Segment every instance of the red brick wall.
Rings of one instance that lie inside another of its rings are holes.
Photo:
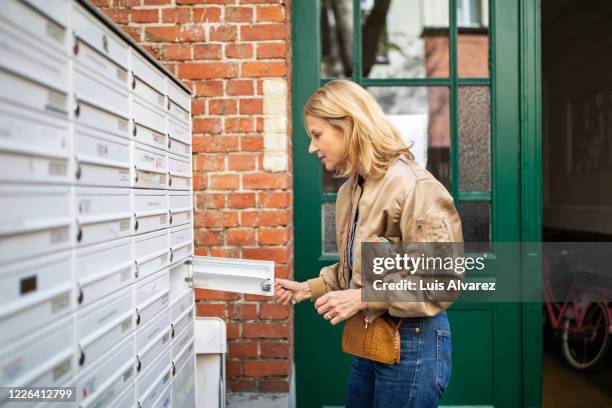
[[[264,144],[263,81],[267,78],[284,78],[290,84],[290,45],[289,2],[282,0],[93,0],[101,9],[167,67],[192,90],[194,194],[196,254],[217,256],[275,260],[277,276],[286,277],[292,274],[293,263],[292,190],[291,158],[289,153],[288,170],[274,173],[265,171],[263,161]],[[197,314],[222,317],[227,321],[229,346],[227,366],[228,386],[231,391],[288,391],[292,351],[292,317],[290,309],[275,304],[269,298],[201,290],[196,290]],[[291,151],[290,128],[287,132],[287,152]],[[290,89],[286,103],[290,118]]]

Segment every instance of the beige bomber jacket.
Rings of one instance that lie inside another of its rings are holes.
[[[354,237],[352,279],[354,288],[361,288],[361,241],[377,241],[380,236],[393,243],[408,242],[463,242],[461,222],[452,197],[443,185],[428,171],[403,155],[392,164],[383,177],[376,179],[367,179],[359,186],[357,175],[351,176],[340,188],[337,194],[335,220],[339,262],[321,269],[319,277],[308,280],[313,301],[329,291],[348,289],[350,276],[348,258],[351,227],[358,207],[359,215]],[[403,317],[432,316],[449,307],[452,302],[432,301],[420,302],[369,302],[366,316],[370,322],[388,310],[392,316]]]

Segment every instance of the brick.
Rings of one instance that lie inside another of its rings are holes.
[[[228,323],[227,322],[226,327],[227,338],[231,340],[240,338],[240,323]]]
[[[248,377],[284,376],[289,374],[289,367],[290,365],[288,360],[271,360],[269,361],[244,361],[243,365],[244,367],[244,375]]]
[[[210,181],[209,188],[214,189],[239,189],[240,179],[239,175],[235,174],[218,174],[216,175],[210,175]]]
[[[164,44],[157,48],[157,52],[162,60],[187,60],[191,59],[191,47],[187,45],[179,44]]]
[[[210,252],[210,256],[229,258],[237,258],[240,256],[239,249],[237,248],[213,248]]]
[[[245,136],[240,136],[240,147],[241,151],[250,151],[257,152],[263,150],[263,137],[260,135],[249,135]]]
[[[222,46],[219,44],[194,44],[193,49],[194,57],[193,55],[194,60],[218,60],[222,58]]]
[[[207,79],[216,78],[214,79],[223,78],[236,77],[238,73],[238,68],[237,64],[233,63],[213,62],[215,63],[184,63],[179,65],[178,73],[180,78],[185,79]]]
[[[110,0],[92,0],[92,3],[97,6],[100,7],[109,7],[110,5]]]
[[[183,4],[231,4],[235,3],[235,0],[176,0],[176,5]]]
[[[249,59],[253,58],[254,53],[253,52],[253,48],[252,44],[227,44],[225,47],[225,58],[244,59]]]
[[[244,258],[249,259],[270,260],[281,263],[286,263],[288,260],[288,250],[285,248],[243,248],[243,254]]]
[[[223,156],[213,155],[199,155],[193,157],[194,169],[197,171],[223,171],[225,166],[225,161]]]
[[[259,59],[286,58],[286,43],[264,43],[257,45],[257,58]]]
[[[290,196],[288,192],[264,192],[259,194],[259,207],[264,208],[288,208],[290,205]]]
[[[289,334],[289,329],[287,324],[283,323],[243,323],[243,338],[287,338]]]
[[[263,392],[280,392],[284,393],[289,392],[289,383],[286,379],[285,381],[281,380],[268,380],[259,382],[259,390]]]
[[[208,96],[206,97],[215,96],[220,96],[224,94],[223,87],[223,81],[219,80],[210,80],[206,81],[199,81],[195,82],[195,96]],[[195,53],[195,46],[194,51]]]
[[[228,22],[241,23],[248,22],[252,22],[253,18],[253,9],[249,7],[226,7],[225,10],[225,21]]]
[[[228,195],[228,207],[238,209],[255,207],[256,201],[256,197],[254,193],[232,193]]]
[[[162,9],[162,22],[167,23],[175,23],[182,24],[191,22],[191,8],[168,8],[166,9]]]
[[[260,304],[260,311],[259,315],[260,319],[283,320],[289,318],[289,307],[278,304]]]
[[[204,24],[192,24],[188,25],[181,25],[179,33],[179,41],[187,41],[196,42],[204,41],[206,37],[206,28]]]
[[[228,318],[231,320],[253,320],[257,319],[257,304],[234,303],[228,305]]]
[[[240,0],[240,4],[279,4],[279,3],[284,0]]]
[[[241,359],[248,358],[257,358],[257,343],[242,343],[230,342],[229,347],[229,358],[237,358]]]
[[[195,241],[196,245],[201,246],[218,246],[223,245],[224,241],[224,231],[204,230],[199,229],[195,231]]]
[[[236,293],[206,289],[201,289],[195,288],[195,301],[203,301],[201,300],[209,301],[215,301],[221,300],[225,301],[230,300],[236,300],[240,298],[240,295]]]
[[[131,16],[132,22],[139,23],[153,23],[159,21],[159,9],[146,9],[144,10],[133,10]]]
[[[130,12],[126,9],[120,9],[115,7],[113,8],[106,8],[102,10],[111,20],[118,24],[128,24],[129,22]]]
[[[229,80],[227,83],[227,95],[254,95],[254,88],[252,80]]]
[[[238,137],[234,136],[210,136],[206,137],[194,137],[193,142],[192,149],[194,153],[228,152],[237,151],[238,149]]]
[[[253,118],[248,117],[246,118],[225,118],[225,128],[226,132],[235,133],[244,133],[253,132],[255,129]]]
[[[245,226],[283,226],[288,225],[290,221],[289,212],[287,211],[243,211],[241,214],[241,220],[240,225]]]
[[[206,175],[202,175],[194,172],[193,177],[193,189],[196,190],[203,190],[207,188],[207,179]]]
[[[238,225],[237,218],[238,220],[238,216],[237,212],[224,211],[216,210],[210,210],[200,213],[195,213],[195,226],[198,227],[211,228],[234,227]]]
[[[262,358],[284,358],[289,357],[289,343],[260,343],[260,354]],[[286,309],[288,308],[284,307]]]
[[[286,71],[285,62],[243,62],[242,65],[242,77],[281,77],[285,75]]]
[[[256,14],[256,21],[261,22],[259,21],[276,22],[283,22],[285,19],[285,11],[284,7],[280,6],[274,6],[270,7],[258,7]]]
[[[171,4],[172,1],[170,0],[143,0],[143,5],[160,5]],[[139,0],[135,0],[133,5],[139,5],[140,1]]]
[[[192,98],[191,101],[191,115],[193,116],[204,115],[206,112],[206,108],[205,99]]]
[[[285,229],[259,229],[259,245],[282,245],[288,243],[288,231]]]
[[[233,392],[253,392],[258,390],[258,384],[256,380],[252,380],[240,381],[231,379],[226,381],[229,390]]]
[[[257,156],[253,155],[233,155],[228,157],[228,170],[241,171],[256,170],[257,166]],[[255,201],[253,198],[253,205]]]
[[[256,119],[256,131],[259,132],[263,132],[264,130],[264,119],[260,117]]]
[[[253,189],[286,189],[290,187],[289,176],[286,174],[278,173],[280,174],[272,173],[257,173],[253,174],[245,174],[243,178],[244,188]]]
[[[255,25],[243,26],[240,29],[240,39],[243,41],[255,41],[278,40],[285,39],[287,33],[285,24],[259,24]]]
[[[240,361],[227,361],[226,366],[226,373],[228,377],[238,376],[242,375],[242,362]]]
[[[193,8],[193,22],[202,24],[203,23],[216,23],[221,22],[221,8],[217,7],[208,7],[204,8]]]
[[[239,101],[240,105],[240,109],[239,114],[263,114],[263,99],[240,99]]]
[[[289,267],[286,265],[275,265],[275,277],[280,278],[286,279],[290,278]]]
[[[192,121],[192,131],[195,133],[217,134],[222,131],[222,124],[220,119],[216,118],[194,118]]]
[[[220,115],[237,114],[237,104],[236,100],[232,99],[212,99],[208,101],[209,110],[209,114],[214,115]]]
[[[225,208],[225,194],[217,193],[195,193],[196,205],[196,209]]]
[[[255,230],[251,229],[239,229],[235,228],[227,231],[227,245],[235,246],[254,245],[257,243],[257,239]]]
[[[226,306],[225,304],[200,303],[196,305],[196,312],[197,316],[216,317],[225,318]]]
[[[262,80],[257,80],[257,94],[263,96],[263,85],[264,81]]]
[[[151,42],[175,42],[178,40],[180,32],[178,26],[157,26],[153,27],[145,27],[145,40]]]
[[[209,31],[209,35],[210,41],[228,42],[232,41],[236,41],[237,37],[237,29],[235,26],[227,25],[223,25],[215,27],[210,27]]]
[[[122,30],[128,35],[135,41],[137,42],[141,42],[142,40],[141,30],[140,27],[135,27],[121,26]]]

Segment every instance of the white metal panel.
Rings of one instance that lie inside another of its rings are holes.
[[[166,90],[165,79],[165,75],[160,72],[157,68],[147,61],[136,51],[132,49],[132,68],[134,77],[140,80],[147,85],[163,96]],[[135,94],[140,95],[137,86],[132,88]],[[146,98],[149,95],[141,95]],[[163,104],[159,106],[163,109]]]
[[[191,160],[183,157],[170,154],[168,154],[168,171],[170,176],[168,184],[168,188],[174,190],[190,190],[192,186],[191,181]]]
[[[192,218],[192,199],[191,192],[187,191],[170,191],[169,196],[170,213],[171,213],[170,225],[175,226],[182,225],[191,222]]]
[[[67,2],[48,2],[48,4],[54,3],[58,10],[53,10],[56,18],[50,18],[37,10],[17,0],[2,0],[0,4],[0,66],[37,81],[42,82],[65,93],[68,91],[68,64],[69,58],[67,50],[69,36],[66,29],[67,9]],[[39,6],[43,6],[44,2],[38,0]],[[22,23],[27,20],[27,24]]]
[[[64,92],[48,85],[42,84],[8,72],[0,70],[0,82],[3,86],[3,91],[0,95],[0,99],[12,104],[17,104],[28,111],[44,113],[59,118],[67,119],[68,115],[68,97]]]
[[[172,341],[172,356],[173,374],[180,370],[185,364],[189,358],[195,358],[194,343],[194,326],[192,321],[188,327],[177,337]]]
[[[190,145],[178,140],[172,138],[168,138],[168,150],[170,153],[189,158],[191,157],[191,149]]]
[[[167,161],[166,152],[134,142],[133,147],[133,169],[134,173],[133,182],[134,187],[165,189],[167,185],[168,176],[167,171]]]
[[[135,236],[133,239],[134,256],[136,267],[136,274],[139,279],[146,277],[157,271],[168,266],[169,258],[169,252],[167,230],[162,230]]]
[[[150,406],[154,407],[158,407],[163,408],[171,406],[171,384],[169,380],[167,384],[158,399]],[[149,395],[146,401],[143,401],[143,406],[148,406],[148,400],[152,399],[153,395]]]
[[[74,338],[72,321],[70,317],[66,317],[50,324],[41,330],[32,333],[0,351],[0,383],[4,386],[58,386],[63,385],[73,372]]]
[[[127,119],[110,112],[106,111],[88,103],[82,101],[78,103],[78,108],[79,116],[75,115],[75,127],[77,132],[83,132],[79,129],[84,126],[101,131],[104,134],[108,134],[118,136],[125,138],[129,138],[129,123]]]
[[[87,305],[111,293],[129,285],[134,282],[134,264],[132,256],[131,238],[125,238],[120,240],[116,240],[75,250],[77,305]]]
[[[74,67],[72,79],[73,91],[79,103],[83,101],[91,105],[99,107],[120,117],[129,118],[129,100],[128,71],[107,58],[98,51],[79,40],[74,47]],[[75,116],[79,116],[78,108],[75,112]]]
[[[76,37],[89,45],[105,56],[124,68],[128,68],[129,54],[127,45],[92,15],[74,1],[71,16],[71,21]]]
[[[40,12],[49,17],[62,26],[66,27],[68,23],[69,13],[69,0],[24,0],[30,4],[34,7]]]
[[[109,405],[109,407],[118,408],[134,408],[135,404],[135,382],[131,382],[123,392],[121,395],[120,395],[113,401]],[[95,403],[94,406],[98,406]]]
[[[274,262],[272,261],[237,259],[199,256],[194,256],[192,259],[188,280],[194,288],[202,288],[254,294],[268,296],[274,296]]]
[[[94,393],[94,395],[81,405],[84,408],[94,407],[97,408],[135,408],[135,386],[133,368],[129,367],[123,372],[119,372],[115,375],[99,390]],[[54,406],[53,404],[50,408]]]
[[[181,262],[191,256],[191,250],[193,242],[193,228],[192,224],[186,224],[169,229],[170,259],[170,263]]]
[[[161,150],[166,150],[170,145],[166,134],[155,131],[141,125],[137,123],[133,122],[133,126],[132,131],[133,139],[138,142]]]
[[[171,325],[172,329],[171,336],[173,339],[177,338],[192,324],[195,306],[193,294],[193,290],[183,289],[182,293],[178,297],[170,306],[171,314]]]
[[[188,267],[185,262],[181,262],[176,264],[169,267],[170,291],[170,301],[173,305],[179,298],[183,296],[186,290],[192,291],[192,289],[188,287],[186,281],[185,283],[185,278],[188,274]]]
[[[171,119],[171,117],[168,117],[168,134],[170,138],[181,141],[183,143],[190,145],[192,144],[190,131],[189,129],[189,125],[182,125]]]
[[[133,118],[136,123],[151,129],[159,133],[166,134],[166,123],[164,113],[159,109],[157,109],[142,99],[134,97],[132,105],[132,112]],[[159,97],[160,95],[155,96]]]
[[[134,373],[133,335],[130,335],[121,342],[117,344],[100,358],[99,364],[92,365],[89,369],[78,374],[76,378],[76,386],[77,400],[81,406],[88,406],[102,394],[110,386],[116,389],[121,389],[131,381]]]
[[[171,354],[169,346],[160,353],[158,357],[149,368],[149,369],[140,373],[136,379],[136,392],[138,401],[141,405],[144,400],[155,401],[156,398],[150,398],[152,393],[159,395],[166,385],[171,379]]]
[[[134,300],[131,286],[109,296],[101,301],[80,310],[76,317],[76,331],[78,350],[78,364],[81,369],[85,369],[93,364],[106,352],[111,349],[113,345],[118,343],[130,335],[134,328]]]
[[[189,128],[190,118],[191,118],[189,110],[184,109],[177,104],[172,101],[170,101],[168,105],[168,114],[180,123],[184,127]]]
[[[25,261],[18,261],[8,265],[0,265],[0,328],[0,348],[12,341],[18,339],[65,315],[71,311],[72,275],[72,259],[70,250],[43,257],[38,257]]]
[[[195,407],[196,400],[195,399],[195,359],[190,359],[175,375],[172,381],[172,404],[176,407]]]
[[[129,236],[131,231],[130,226],[132,216],[130,192],[128,189],[111,189],[76,187],[75,192],[75,201],[77,216],[77,231],[76,235],[77,245],[81,246]]]
[[[169,310],[168,308],[157,314],[153,320],[143,327],[139,328],[136,334],[136,342],[137,372],[146,371],[152,364],[162,350],[166,348],[170,343],[171,338],[170,315]]]
[[[142,327],[164,309],[168,306],[169,294],[169,277],[167,269],[153,275],[146,279],[142,283],[138,283],[136,287],[136,323],[138,327]]]
[[[130,183],[129,177],[130,171],[130,156],[129,143],[126,139],[105,134],[96,130],[75,125],[74,143],[75,159],[75,176],[77,184],[81,185],[123,187],[129,187]]]
[[[169,201],[165,190],[132,189],[132,194],[134,215],[136,220],[134,228],[135,233],[144,233],[157,230],[168,227],[169,223]]]
[[[167,94],[170,100],[173,101],[185,110],[189,112],[191,108],[191,104],[190,95],[187,93],[172,81],[168,79],[167,84]]]
[[[5,263],[13,260],[26,258],[52,252],[67,249],[73,242],[69,233],[72,223],[69,217],[71,208],[69,187],[57,186],[2,185],[0,189],[0,241],[0,262]],[[49,204],[43,206],[39,205],[42,199]],[[19,247],[19,251],[14,250]]]

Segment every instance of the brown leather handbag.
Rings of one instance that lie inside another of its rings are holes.
[[[382,316],[366,324],[366,320],[362,313],[358,313],[346,321],[343,332],[342,341],[342,350],[346,353],[386,364],[398,364],[400,361],[400,337],[399,328],[405,319],[400,319],[397,323],[389,321]]]

